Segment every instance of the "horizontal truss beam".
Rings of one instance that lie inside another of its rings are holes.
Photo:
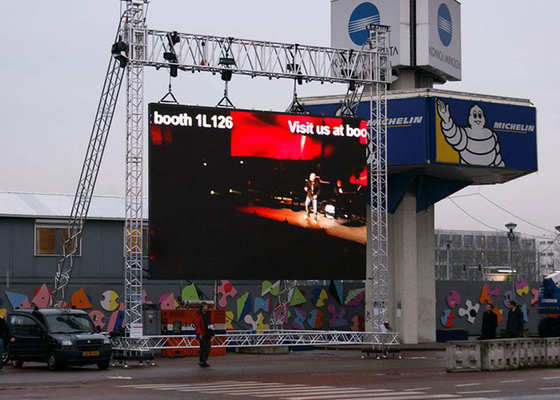
[[[290,346],[307,346],[311,345],[318,346],[364,345],[371,346],[399,346],[398,333],[357,332],[353,331],[332,331],[274,330],[272,331],[259,331],[255,333],[244,331],[229,331],[223,335],[218,335],[213,338],[212,347],[267,347]],[[146,351],[168,349],[175,349],[198,348],[199,344],[194,334],[192,335],[150,336],[145,336],[138,338],[123,337],[113,338],[113,351]]]
[[[336,83],[348,83],[353,82],[357,84],[389,83],[390,75],[390,68],[377,68],[371,69],[371,65],[377,65],[374,58],[379,56],[379,52],[388,52],[387,48],[360,50],[354,50],[260,41],[161,31],[149,29],[147,33],[147,50],[144,57],[137,53],[131,53],[130,60],[135,63],[158,68],[174,66],[183,71],[220,73],[227,70],[233,73],[258,77],[300,79],[308,82],[315,81]]]

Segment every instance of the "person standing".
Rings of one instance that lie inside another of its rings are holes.
[[[493,311],[493,304],[486,304],[486,310],[483,314],[482,327],[481,332],[481,336],[477,339],[483,340],[492,339],[496,339],[496,329],[498,325],[497,319],[497,315]]]
[[[313,207],[314,219],[314,223],[317,224],[318,222],[318,196],[320,192],[320,184],[317,178],[315,173],[311,173],[304,188],[306,195],[305,205],[306,211],[306,220],[310,215],[310,210],[311,204]]]
[[[0,317],[0,370],[2,369],[3,365],[3,353],[4,351],[7,347],[8,343],[10,340],[10,336],[6,320],[4,318]]]
[[[207,367],[211,366],[207,362],[211,348],[211,340],[214,335],[211,312],[207,303],[202,302],[194,320],[196,336],[200,343],[199,364],[200,367]]]
[[[523,337],[523,326],[524,324],[523,313],[516,302],[513,299],[510,303],[510,309],[507,320],[506,329],[508,337],[512,338],[516,338]]]

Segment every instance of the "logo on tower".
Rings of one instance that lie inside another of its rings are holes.
[[[350,38],[355,45],[362,46],[367,39],[369,34],[367,29],[367,25],[372,24],[380,24],[380,14],[378,8],[373,4],[369,2],[364,2],[357,6],[351,14],[348,24],[348,31]]]
[[[443,45],[447,47],[451,43],[453,31],[452,18],[449,9],[446,4],[442,3],[438,8],[437,19],[437,24],[439,36],[441,41]]]

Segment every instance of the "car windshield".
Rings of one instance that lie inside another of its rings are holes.
[[[62,315],[50,315],[46,317],[47,322],[52,333],[88,333],[93,332],[93,327],[91,321],[87,315],[78,315],[64,314]]]

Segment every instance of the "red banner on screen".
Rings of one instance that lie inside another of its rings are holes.
[[[310,160],[331,155],[333,147],[318,140],[321,138],[320,127],[329,127],[329,132],[333,132],[334,128],[342,125],[342,118],[329,118],[280,114],[269,114],[235,111],[231,111],[230,115],[233,116],[234,126],[231,132],[231,156],[244,157],[258,157],[288,160]],[[297,129],[310,129],[314,133],[297,133]]]

